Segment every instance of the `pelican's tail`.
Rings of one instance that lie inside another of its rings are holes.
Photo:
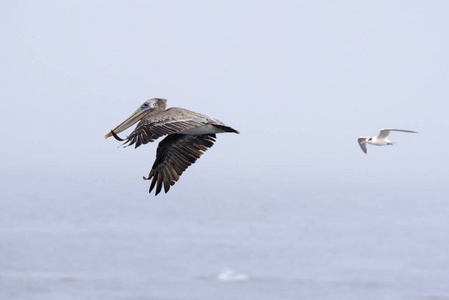
[[[234,133],[239,134],[239,131],[236,130],[231,127],[223,125],[220,125],[214,124],[214,128],[215,127],[219,129],[224,131],[222,132],[230,132]]]

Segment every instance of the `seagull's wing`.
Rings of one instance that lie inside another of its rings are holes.
[[[156,185],[156,196],[161,190],[163,185],[166,194],[171,186],[175,184],[183,172],[192,164],[208,149],[214,145],[216,134],[198,135],[172,134],[166,137],[160,142],[157,150],[156,159],[148,176],[145,180],[152,180],[149,191],[150,193]]]
[[[390,133],[390,130],[392,129],[381,129],[381,130],[378,136],[377,137],[377,138],[382,139],[387,137]]]
[[[359,137],[358,139],[358,143],[360,146],[362,150],[366,155],[367,153],[366,143],[361,144],[363,143],[362,142],[366,140],[369,137]]]
[[[386,138],[392,130],[393,131],[403,132],[414,133],[418,133],[415,131],[406,130],[398,129],[381,129],[380,133],[378,137],[379,138]]]

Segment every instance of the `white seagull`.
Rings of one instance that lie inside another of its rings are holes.
[[[360,137],[358,138],[358,142],[361,148],[366,155],[367,151],[366,144],[367,143],[378,146],[391,145],[393,145],[393,142],[387,139],[387,137],[390,133],[392,131],[396,131],[412,133],[418,133],[415,131],[396,129],[381,129],[381,130],[378,136],[372,137]]]

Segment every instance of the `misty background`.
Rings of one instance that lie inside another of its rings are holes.
[[[449,19],[446,1],[119,1],[5,1],[0,4],[0,71],[1,125],[0,278],[0,295],[6,299],[145,299],[298,299],[449,299],[447,198],[449,169],[448,140]],[[148,194],[149,182],[141,179],[149,173],[154,160],[158,141],[135,149],[118,147],[120,143],[103,137],[148,99],[156,97],[167,98],[169,107],[181,107],[211,116],[240,131],[240,135],[219,133],[216,144],[185,172],[168,194]],[[366,156],[356,142],[359,136],[376,136],[382,127],[419,131],[415,134],[394,132],[388,137],[397,144],[383,147],[369,146]],[[220,282],[218,275],[227,268],[248,277],[244,282]]]

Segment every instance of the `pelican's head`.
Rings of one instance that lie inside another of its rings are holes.
[[[117,134],[125,130],[133,125],[142,119],[150,113],[156,111],[160,111],[165,109],[166,105],[166,99],[158,98],[153,98],[146,101],[132,114],[119,125],[114,129],[112,131]],[[113,134],[110,132],[104,136],[107,138]]]

